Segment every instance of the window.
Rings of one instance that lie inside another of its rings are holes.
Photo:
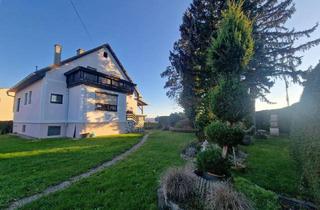
[[[61,135],[61,126],[48,126],[48,131],[47,136],[57,136]]]
[[[24,101],[24,105],[27,105],[28,97],[28,93],[25,93]]]
[[[108,93],[104,92],[96,92],[96,110],[105,111],[117,112],[117,107],[118,95]]]
[[[58,104],[62,104],[63,102],[63,95],[59,94],[51,94],[50,102],[53,103]]]
[[[108,53],[106,52],[104,52],[103,55],[105,58],[108,58]]]
[[[96,77],[98,76],[90,73],[84,72],[83,79],[84,77],[84,80],[88,81],[97,82],[98,77]]]
[[[103,77],[99,77],[99,83],[105,85],[111,85],[111,79]]]
[[[119,86],[119,82],[115,80],[112,80],[112,85],[118,87]]]
[[[29,95],[28,104],[31,104],[32,96],[32,91],[29,91]]]
[[[16,111],[19,112],[20,110],[20,108],[21,98],[18,98],[17,101]]]
[[[22,128],[22,132],[25,133],[26,131],[26,125],[23,125]]]

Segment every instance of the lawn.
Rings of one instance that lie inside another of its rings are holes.
[[[158,182],[161,173],[169,167],[182,164],[185,162],[180,158],[180,154],[185,145],[195,139],[194,134],[177,133],[157,131],[150,135],[148,140],[139,150],[132,154],[126,159],[102,172],[80,182],[63,191],[50,195],[32,203],[24,207],[24,209],[118,209],[157,209],[157,200],[156,191],[159,183]]]
[[[292,158],[289,153],[289,139],[286,137],[279,137],[275,138],[271,138],[264,140],[256,140],[254,144],[246,147],[241,148],[249,154],[247,161],[248,168],[245,173],[239,173],[237,174],[264,188],[282,194],[286,194],[292,196],[299,196],[299,177],[298,169],[295,162]]]
[[[42,191],[47,187],[65,180],[72,176],[77,175],[107,160],[109,160],[128,149],[141,140],[141,134],[126,134],[121,135],[78,140],[65,139],[31,140],[22,139],[17,137],[4,135],[0,136],[0,209],[6,207],[8,203],[16,199]]]

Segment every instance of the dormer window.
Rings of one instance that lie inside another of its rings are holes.
[[[108,53],[106,52],[104,52],[103,55],[105,58],[108,58]]]

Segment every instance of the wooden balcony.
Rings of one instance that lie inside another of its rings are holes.
[[[131,111],[127,111],[126,113],[126,117],[127,121],[134,121],[136,124],[138,120],[136,115]]]
[[[132,94],[136,85],[128,81],[119,78],[104,74],[93,69],[80,66],[77,67],[65,73],[67,85],[68,89],[69,88],[82,84],[95,87],[103,89],[110,90],[127,94]]]

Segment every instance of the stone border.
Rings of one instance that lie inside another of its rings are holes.
[[[23,206],[39,199],[50,194],[63,190],[69,187],[73,184],[79,181],[89,177],[97,173],[102,171],[107,168],[113,165],[122,160],[132,153],[136,151],[138,149],[145,143],[148,138],[150,134],[151,133],[147,133],[147,134],[143,136],[142,140],[138,143],[125,152],[117,156],[111,160],[105,162],[100,165],[93,168],[92,168],[86,172],[72,177],[67,180],[55,185],[51,186],[47,188],[43,191],[39,193],[26,197],[20,199],[9,204],[8,210],[11,210],[23,207]]]

